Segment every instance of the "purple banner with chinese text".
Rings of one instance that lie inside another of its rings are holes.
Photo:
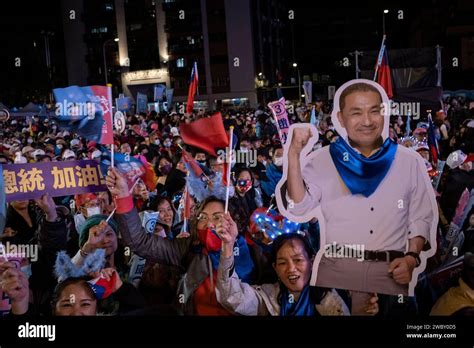
[[[99,163],[93,160],[80,160],[76,161],[52,162],[45,162],[22,164],[9,164],[3,165],[3,177],[7,203],[8,202],[19,200],[26,200],[38,198],[47,193],[52,197],[72,195],[93,192],[108,191],[105,182],[105,178],[101,172]]]

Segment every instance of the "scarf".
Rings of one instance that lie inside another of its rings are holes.
[[[280,316],[316,316],[315,302],[314,298],[311,294],[310,287],[308,284],[302,291],[298,300],[299,301],[294,301],[294,299],[289,293],[286,287],[282,286],[281,297],[281,301]]]
[[[239,251],[237,255],[234,254],[235,269],[237,274],[242,281],[248,283],[252,281],[255,267],[254,263],[251,257],[249,248],[244,237],[239,235],[236,241],[236,245]],[[219,264],[221,249],[221,241],[216,232],[208,228],[205,230],[198,230],[198,237],[203,245],[203,253],[209,255],[212,264],[213,270],[217,271]]]
[[[352,194],[362,194],[367,198],[374,192],[385,177],[389,170],[394,159],[397,148],[397,144],[393,142],[387,137],[380,150],[368,158],[357,152],[340,136],[337,141],[331,144],[329,149],[331,157],[341,178]]]

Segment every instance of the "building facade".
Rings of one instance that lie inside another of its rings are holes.
[[[260,99],[276,99],[276,87],[284,85],[291,75],[292,52],[291,47],[291,32],[288,28],[288,14],[279,0],[201,0],[197,1],[175,0],[64,0],[62,4],[64,32],[69,83],[81,85],[110,83],[113,87],[114,96],[123,93],[134,98],[138,92],[145,93],[152,101],[154,84],[162,84],[174,89],[174,100],[179,103],[186,102],[191,70],[195,61],[198,67],[199,89],[194,106],[213,110],[222,106],[255,106]],[[71,10],[76,14],[74,20],[70,19]]]

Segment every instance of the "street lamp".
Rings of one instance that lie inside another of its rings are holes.
[[[106,52],[106,45],[112,42],[118,42],[119,40],[119,38],[113,38],[115,39],[110,39],[105,41],[103,45],[103,51],[104,69],[105,81],[106,87],[108,84],[108,75],[107,71]]]
[[[298,64],[295,62],[292,64],[295,69],[297,69],[298,77],[298,92],[300,97],[299,98],[300,103],[302,101],[301,96],[302,95],[301,90],[302,85],[301,84],[300,69],[299,71]]]

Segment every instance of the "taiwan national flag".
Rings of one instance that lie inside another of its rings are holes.
[[[204,172],[199,163],[194,159],[190,153],[183,149],[182,152],[182,157],[189,170],[192,170],[195,176],[200,178],[203,179],[204,177]]]
[[[429,124],[428,133],[428,143],[430,155],[432,161],[434,166],[437,166],[438,163],[439,153],[438,145],[435,133],[435,128],[434,123],[433,123],[431,114],[429,114],[428,117]]]
[[[111,278],[108,280],[102,275],[99,277],[87,282],[93,291],[96,299],[104,299],[108,297],[113,293],[118,276],[116,271],[114,272]]]
[[[190,84],[188,92],[188,96],[186,108],[186,112],[188,113],[192,113],[194,108],[193,106],[194,102],[194,97],[198,91],[198,81],[199,83],[198,76],[197,63],[195,62],[191,73],[191,77]]]
[[[377,82],[384,88],[390,100],[393,98],[393,87],[391,75],[391,71],[389,66],[388,55],[385,44],[385,37],[384,37],[378,59],[377,64],[378,68],[377,73]]]
[[[229,140],[223,124],[221,113],[219,112],[208,118],[203,118],[188,124],[184,123],[180,123],[179,130],[180,128],[180,134],[184,142],[188,145],[194,146],[202,149],[213,156],[217,157],[216,149],[220,148],[223,149],[229,145]]]
[[[112,97],[111,88],[106,86],[89,86],[85,87],[71,86],[70,87],[53,89],[53,93],[56,101],[56,115],[59,128],[74,132],[87,139],[102,144],[113,144],[112,102]]]

